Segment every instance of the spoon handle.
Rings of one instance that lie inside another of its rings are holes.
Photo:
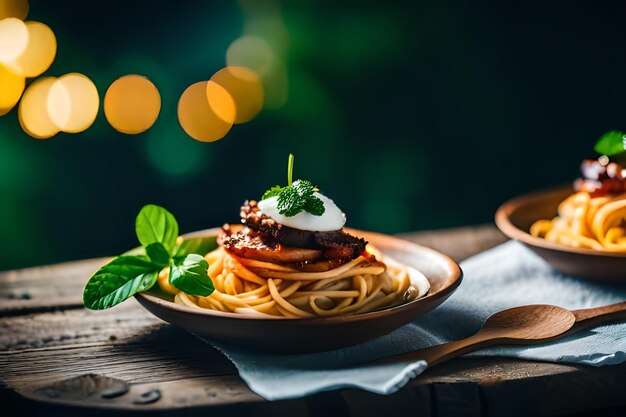
[[[425,360],[428,364],[431,367],[437,364],[463,355],[486,347],[498,345],[509,340],[504,338],[495,338],[479,333],[477,333],[467,338],[449,342],[443,344],[432,346],[393,356],[372,362],[372,364],[393,363],[408,361]]]
[[[600,307],[584,309],[574,310],[572,312],[576,318],[576,322],[570,332],[576,331],[586,327],[596,325],[603,322],[607,322],[613,320],[626,319],[626,302],[622,302]]]

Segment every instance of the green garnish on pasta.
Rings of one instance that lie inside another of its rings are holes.
[[[188,239],[177,245],[178,231],[178,223],[172,214],[164,208],[154,205],[145,205],[137,217],[135,227],[137,236],[142,246],[115,258],[98,270],[86,284],[83,295],[83,302],[86,308],[97,310],[110,308],[124,301],[139,292],[148,290],[154,286],[161,271],[169,267],[169,283],[180,290],[192,295],[207,296],[213,292],[214,286],[207,272],[208,264],[200,254],[205,254],[213,244],[210,240],[204,238]]]
[[[287,217],[291,217],[303,211],[305,211],[316,216],[321,216],[325,211],[324,202],[314,194],[319,191],[309,180],[300,180],[292,181],[293,166],[294,158],[293,154],[290,154],[288,164],[288,186],[282,187],[277,185],[267,190],[263,195],[261,201],[273,197],[277,197],[277,206],[279,213]]]
[[[626,150],[626,135],[624,132],[616,130],[611,130],[602,135],[597,141],[593,149],[599,154],[609,156],[609,157],[624,153]]]

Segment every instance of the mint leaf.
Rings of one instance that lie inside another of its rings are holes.
[[[136,219],[136,233],[139,240],[144,247],[156,242],[162,243],[169,253],[173,252],[178,234],[178,225],[176,220],[172,214],[164,208],[154,205],[146,205],[141,210]]]
[[[89,280],[84,290],[83,297],[83,302],[85,307],[96,310],[110,308],[131,297],[136,293],[148,289],[153,286],[157,279],[158,274],[161,268],[148,260],[147,258],[136,256],[119,256],[100,268]]]
[[[284,188],[277,185],[265,191],[265,192],[261,198],[261,200],[264,200],[271,197],[278,196],[283,189]]]
[[[158,242],[155,242],[145,247],[145,251],[148,256],[152,262],[162,268],[170,264],[170,256],[168,252],[162,244]]]
[[[613,130],[608,132],[607,132],[600,137],[594,146],[594,150],[600,154],[611,156],[624,152],[626,149],[626,135],[621,131]]]
[[[202,256],[195,254],[190,254],[185,257],[176,257],[171,267],[169,277],[169,283],[178,289],[188,294],[200,296],[209,296],[214,290],[214,286],[207,272],[208,264]]]
[[[305,180],[299,180],[292,182],[294,159],[293,154],[289,154],[288,165],[288,185],[285,187],[275,186],[266,191],[261,198],[261,201],[271,197],[277,196],[277,206],[279,213],[288,217],[294,216],[304,210],[316,216],[320,216],[326,211],[322,200],[313,194],[319,190],[309,181]]]
[[[279,213],[289,217],[294,216],[304,210],[318,216],[324,213],[325,209],[322,201],[313,194],[317,190],[310,181],[304,180],[297,180],[290,186],[284,188],[278,196],[277,206]]]
[[[300,195],[295,187],[291,186],[285,188],[278,196],[277,206],[279,213],[284,215],[290,217],[294,216],[304,209],[306,202],[306,198]]]
[[[215,235],[210,237],[194,238],[184,240],[179,246],[177,246],[174,252],[173,257],[183,257],[187,255],[192,253],[202,255],[206,254],[217,247],[217,243]]]
[[[307,198],[314,195],[313,194],[316,190],[316,188],[310,181],[306,180],[298,180],[293,183],[291,187],[295,189],[301,197]]]
[[[304,210],[312,214],[317,216],[321,216],[325,211],[325,209],[323,201],[317,197],[313,195],[307,201],[304,207]]]

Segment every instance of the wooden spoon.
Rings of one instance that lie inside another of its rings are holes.
[[[370,364],[410,361],[425,360],[430,367],[445,361],[482,348],[498,345],[517,345],[534,344],[555,339],[593,325],[612,320],[621,319],[626,319],[626,302],[595,308],[571,311],[560,307],[549,305],[530,305],[512,308],[498,312],[488,318],[478,332],[468,338],[397,355],[372,362]]]

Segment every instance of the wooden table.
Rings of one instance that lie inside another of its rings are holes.
[[[211,416],[252,414],[256,417],[269,415],[312,416],[433,416],[558,415],[591,412],[595,415],[626,415],[626,365],[595,368],[582,366],[490,358],[473,359],[461,358],[425,372],[394,395],[381,396],[355,389],[347,389],[322,393],[302,399],[268,402],[251,392],[239,377],[233,365],[213,348],[184,332],[153,317],[132,300],[108,311],[93,312],[82,308],[82,289],[87,279],[106,259],[87,260],[0,273],[0,415],[90,416],[135,414],[157,409],[163,415],[197,415],[200,411]],[[459,261],[504,241],[504,237],[491,225],[466,228],[406,234],[404,238],[438,249]]]

